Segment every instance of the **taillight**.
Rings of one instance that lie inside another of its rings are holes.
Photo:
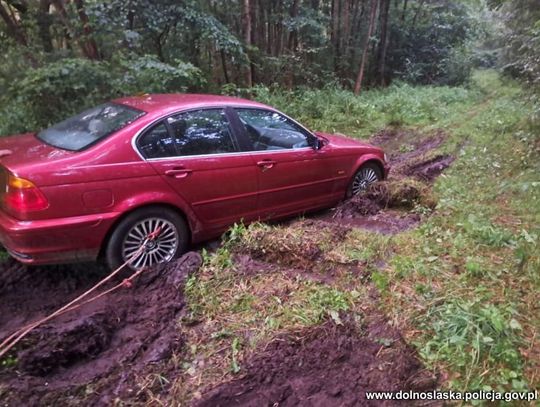
[[[30,181],[8,173],[5,191],[3,195],[3,202],[7,210],[17,213],[22,213],[46,209],[48,206],[48,201],[41,191]]]

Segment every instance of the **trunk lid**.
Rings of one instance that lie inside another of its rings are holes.
[[[15,174],[19,175],[19,171],[41,163],[46,163],[54,160],[72,155],[69,151],[61,150],[46,144],[35,137],[35,133],[28,133],[24,134],[4,137],[0,137],[0,166],[5,168]]]

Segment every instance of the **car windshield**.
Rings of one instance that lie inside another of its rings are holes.
[[[76,151],[82,150],[111,134],[119,130],[143,115],[145,112],[123,105],[111,103],[106,103],[85,111],[77,115],[67,119],[49,128],[38,133],[37,138],[46,143],[55,147],[67,150]]]

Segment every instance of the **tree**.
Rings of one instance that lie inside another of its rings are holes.
[[[378,5],[380,0],[371,0],[371,4],[369,25],[364,44],[362,56],[360,66],[354,88],[354,94],[358,95],[361,91],[365,68],[368,50],[371,38],[373,32]]]

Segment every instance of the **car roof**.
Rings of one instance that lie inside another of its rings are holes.
[[[187,109],[226,105],[244,107],[272,108],[263,104],[245,99],[227,96],[204,94],[143,94],[145,95],[127,97],[116,99],[112,102],[129,106],[149,113],[156,112],[169,112]]]

